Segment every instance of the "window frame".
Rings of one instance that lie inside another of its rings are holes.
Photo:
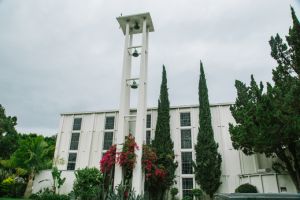
[[[189,174],[193,174],[193,168],[192,164],[193,160],[193,152],[189,151],[184,151],[182,152],[181,153],[181,174],[187,175]],[[190,157],[186,157],[184,155],[185,153],[185,155],[189,154]],[[185,158],[184,160],[184,156]],[[191,160],[188,160],[189,159]]]
[[[68,156],[67,169],[68,170],[74,171],[76,168],[77,156],[77,152],[69,152]],[[74,162],[72,159],[70,162],[70,157],[71,155],[75,155],[75,157]],[[70,164],[74,165],[73,164],[75,165],[72,167],[74,169],[70,169]]]
[[[181,149],[192,149],[193,147],[192,133],[192,129],[188,129],[184,128],[186,129],[180,129],[180,135]],[[183,132],[186,132],[184,131],[189,131],[189,142],[188,140],[183,138]],[[188,141],[189,143],[189,145],[185,146],[187,143]]]
[[[183,177],[182,179],[182,183],[181,187],[182,191],[182,198],[187,197],[185,196],[189,196],[193,197],[192,192],[192,191],[194,187],[194,178],[188,177]],[[189,185],[184,183],[188,183],[184,181],[187,180],[192,181],[189,183],[192,183],[191,188],[185,188],[185,186]]]
[[[190,127],[191,125],[191,112],[189,111],[182,111],[184,112],[180,112],[180,127]],[[187,114],[189,115],[189,122],[188,120],[189,123],[188,124],[184,124],[188,121],[187,120],[183,118],[183,114],[184,115]]]

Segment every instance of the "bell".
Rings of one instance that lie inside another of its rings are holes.
[[[139,22],[135,22],[134,28],[135,30],[139,30],[140,28],[139,24],[137,23]]]
[[[135,49],[133,53],[132,54],[133,57],[138,57],[139,55],[139,54],[136,49]]]
[[[132,89],[137,89],[138,87],[138,86],[136,82],[137,81],[133,81],[132,85],[131,86]]]

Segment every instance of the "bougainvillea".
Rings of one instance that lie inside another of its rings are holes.
[[[103,156],[100,162],[100,169],[103,174],[107,174],[111,171],[115,164],[116,158],[116,145],[112,145],[109,149]]]
[[[143,151],[142,164],[145,174],[146,181],[155,180],[163,180],[166,175],[166,170],[161,167],[157,166],[157,157],[156,153],[152,150],[152,148],[146,145],[143,146]]]
[[[118,155],[117,159],[117,163],[121,166],[127,171],[128,170],[132,171],[134,169],[136,161],[136,157],[135,150],[138,150],[139,148],[135,141],[135,139],[130,133],[129,135],[125,137],[125,142],[123,146],[122,152],[119,152]]]

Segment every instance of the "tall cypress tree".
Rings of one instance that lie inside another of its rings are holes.
[[[165,193],[173,184],[175,176],[175,171],[178,163],[174,162],[175,157],[173,147],[174,149],[174,145],[170,135],[170,116],[169,112],[170,108],[170,104],[168,94],[167,81],[167,77],[165,67],[163,65],[162,80],[160,91],[160,96],[158,102],[158,112],[156,128],[155,133],[155,139],[153,140],[152,145],[156,152],[158,159],[158,163],[157,161],[158,166],[162,167],[167,173],[165,179],[163,183],[158,183],[156,188],[156,192],[159,192],[162,197]]]
[[[219,187],[221,183],[220,181],[221,171],[221,155],[217,152],[218,146],[214,139],[212,126],[211,122],[211,118],[210,107],[208,97],[208,91],[204,72],[202,62],[200,62],[200,69],[199,92],[198,90],[199,98],[199,130],[197,138],[197,143],[195,147],[196,153],[196,162],[194,163],[195,173],[195,177],[196,181],[201,187],[201,189],[211,197],[212,197]]]

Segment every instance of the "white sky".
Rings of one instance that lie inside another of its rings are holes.
[[[162,65],[165,64],[167,71],[169,92],[171,105],[198,104],[198,94],[199,61],[202,60],[204,64],[211,103],[235,102],[236,93],[233,81],[237,79],[248,83],[252,73],[258,81],[271,81],[271,70],[277,65],[271,57],[268,42],[271,36],[279,33],[282,37],[286,35],[291,24],[290,5],[294,6],[298,17],[300,12],[300,0],[191,0],[187,1],[165,0],[117,0],[113,1],[105,0],[50,0],[0,0],[0,102],[6,109],[7,114],[18,116],[18,132],[33,132],[49,135],[55,134],[58,128],[59,114],[63,112],[70,112],[89,111],[107,109],[118,109],[119,102],[121,70],[122,66],[123,36],[116,19],[120,14],[127,15],[150,11],[156,32],[150,34],[149,49],[148,106],[156,106],[159,93]]]

